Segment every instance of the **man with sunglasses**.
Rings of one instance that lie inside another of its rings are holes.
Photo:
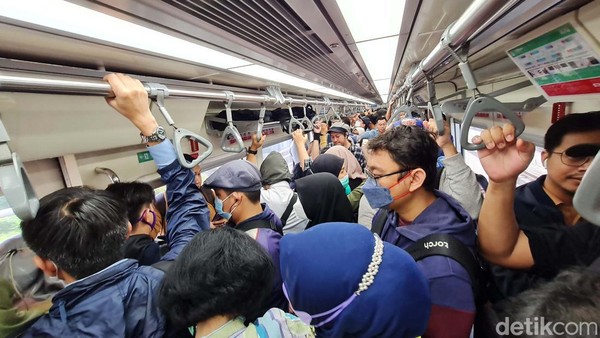
[[[542,161],[548,174],[515,189],[517,176],[526,169],[534,155],[534,145],[521,139],[516,140],[513,125],[496,126],[482,132],[473,142],[487,145],[479,153],[480,160],[489,177],[490,182],[480,214],[478,232],[481,251],[487,260],[499,266],[493,269],[496,285],[504,297],[513,296],[531,287],[538,282],[551,279],[561,270],[570,266],[588,266],[600,253],[600,228],[581,218],[573,206],[573,198],[589,165],[600,149],[600,111],[568,115],[551,126],[545,135]]]
[[[436,173],[438,146],[433,135],[422,128],[405,126],[399,126],[379,135],[368,143],[367,162],[367,171],[368,178],[363,187],[363,192],[372,208],[384,209],[378,212],[385,212],[387,216],[382,228],[375,225],[381,214],[375,215],[372,231],[378,233],[383,240],[406,250],[423,238],[433,234],[449,234],[473,252],[475,244],[475,229],[471,217],[455,199],[444,193],[434,189]],[[432,302],[431,315],[424,337],[469,337],[474,320],[476,308],[471,279],[466,269],[456,260],[443,256],[431,256],[418,260],[418,264],[428,280],[431,293]]]

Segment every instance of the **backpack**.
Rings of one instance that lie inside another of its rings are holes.
[[[474,322],[474,337],[491,338],[499,337],[495,331],[495,325],[498,320],[489,302],[488,291],[491,287],[490,284],[492,280],[489,270],[485,268],[477,253],[472,253],[466,245],[451,235],[447,234],[431,234],[422,238],[406,249],[416,262],[431,256],[442,256],[447,257],[455,261],[465,268],[470,278],[474,296],[476,308],[476,314]],[[372,223],[371,231],[380,235],[387,220],[387,210],[383,209],[379,209],[374,216]]]

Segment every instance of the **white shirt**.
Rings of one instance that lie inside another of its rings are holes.
[[[287,207],[294,193],[287,181],[283,181],[271,185],[268,189],[261,188],[261,202],[266,203],[269,207],[277,216],[281,218]],[[292,210],[283,229],[284,234],[302,232],[306,227],[309,221],[309,220],[305,213],[299,198],[298,198],[294,205]]]

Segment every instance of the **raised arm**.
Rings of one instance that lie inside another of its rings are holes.
[[[258,166],[258,163],[255,152],[256,152],[263,146],[266,139],[266,135],[262,135],[259,139],[256,134],[252,134],[252,141],[251,145],[248,150],[250,151],[247,153],[246,160]]]
[[[445,158],[443,160],[444,168],[440,180],[440,184],[438,189],[448,194],[457,200],[470,215],[473,219],[477,219],[483,202],[483,195],[475,174],[465,162],[461,154],[459,154],[451,139],[449,122],[444,120],[444,127],[446,132],[442,135],[437,135],[438,131],[434,119],[424,122],[425,128],[436,135],[436,141],[438,145],[442,150]]]
[[[515,187],[518,175],[526,169],[533,157],[535,148],[533,144],[520,139],[516,140],[514,126],[508,124],[501,128],[497,126],[483,131],[479,137],[474,138],[473,143],[484,143],[487,147],[478,151],[481,163],[489,177],[490,181],[480,213],[478,227],[478,237],[480,248],[484,258],[493,263],[507,268],[518,269],[527,269],[532,267],[534,263],[528,239],[518,226],[514,211]]]
[[[201,230],[209,228],[209,214],[205,200],[194,182],[194,175],[192,171],[181,166],[177,159],[174,147],[169,140],[165,140],[158,142],[147,142],[148,149],[153,157],[162,180],[167,186],[167,194],[168,208],[166,217],[167,227],[167,239],[169,251],[161,260],[174,260],[188,242]],[[149,136],[156,132],[158,125],[149,108],[147,92],[140,81],[122,74],[109,74],[105,78],[109,83],[115,96],[106,99],[107,103],[134,124],[140,131],[142,135]]]
[[[298,129],[292,133],[292,138],[297,151],[298,155],[299,164],[302,170],[305,170],[304,166],[305,162],[309,157],[308,153],[305,147],[305,144],[306,140],[301,129]]]

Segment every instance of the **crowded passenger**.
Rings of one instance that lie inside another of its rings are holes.
[[[279,241],[282,235],[282,225],[280,219],[267,205],[260,202],[262,186],[260,172],[254,164],[245,160],[237,160],[226,163],[218,169],[204,181],[204,186],[213,189],[215,193],[215,209],[222,218],[228,219],[227,225],[244,232],[257,241],[270,255],[275,263],[275,282],[269,303],[269,307],[278,307],[284,310],[287,305],[281,291],[281,282],[278,263],[279,253]]]
[[[390,130],[368,142],[368,179],[362,189],[372,208],[380,208],[386,217],[380,226],[373,223],[372,230],[380,234],[383,240],[406,249],[425,236],[442,233],[451,235],[473,251],[475,244],[475,229],[471,218],[458,202],[444,193],[434,189],[438,148],[433,136],[422,128],[401,126]],[[425,337],[467,337],[471,331],[475,315],[475,303],[470,276],[463,266],[455,260],[441,256],[431,256],[417,262],[429,281],[432,298],[432,310]]]
[[[309,220],[305,213],[297,194],[293,190],[290,185],[292,180],[292,176],[289,170],[287,163],[280,152],[271,152],[262,162],[260,168],[261,181],[262,185],[261,191],[261,203],[264,203],[281,219],[283,234],[304,231]],[[252,139],[251,151],[247,155],[247,160],[257,165],[256,152],[263,146],[266,136],[263,135],[260,139],[254,135]],[[302,133],[302,130],[297,130],[292,134]]]
[[[314,326],[318,337],[417,337],[424,333],[430,316],[430,297],[426,279],[411,256],[403,250],[383,241],[376,235],[358,224],[342,223],[327,223],[318,225],[301,233],[286,235],[281,241],[281,264],[284,286],[292,311],[306,323]]]
[[[46,275],[63,280],[66,286],[53,297],[49,313],[41,318],[23,336],[84,336],[161,337],[166,334],[172,333],[164,317],[159,311],[156,296],[160,282],[164,274],[162,270],[139,265],[137,261],[123,258],[125,242],[131,226],[124,206],[108,192],[79,188],[66,188],[50,194],[40,200],[40,207],[34,219],[22,222],[21,226],[24,240],[35,253],[35,263]],[[160,269],[166,270],[193,236],[208,224],[206,205],[194,183],[193,173],[179,164],[172,144],[160,137],[159,127],[149,109],[147,92],[139,81],[121,74],[109,74],[105,79],[110,83],[114,96],[106,99],[109,105],[131,121],[141,133],[169,191],[169,203],[167,237],[169,250],[158,262]]]
[[[131,225],[131,230],[125,244],[124,258],[129,258],[136,259],[140,265],[152,265],[160,260],[160,250],[159,245],[150,234],[155,229],[157,222],[157,217],[156,213],[151,207],[154,200],[154,191],[151,186],[145,183],[137,182],[128,182],[124,183],[114,183],[105,188],[122,202],[126,209],[129,222]]]
[[[544,140],[544,150],[541,157],[548,174],[515,189],[518,175],[525,170],[533,158],[535,148],[533,144],[516,137],[514,127],[509,124],[502,127],[496,126],[484,131],[473,142],[486,144],[486,148],[478,151],[482,166],[488,175],[490,181],[479,219],[479,241],[482,254],[491,262],[508,269],[496,268],[494,272],[497,284],[505,297],[515,295],[531,287],[537,282],[551,279],[561,270],[571,266],[587,266],[600,255],[600,228],[581,218],[573,206],[573,198],[584,174],[600,148],[600,112],[571,114],[553,124],[546,133]]]
[[[254,240],[241,231],[228,227],[203,232],[196,236],[183,251],[165,279],[160,289],[160,307],[176,327],[181,328],[194,327],[194,336],[201,337],[314,337],[309,326],[302,323],[299,319],[276,308],[265,311],[272,288],[275,268],[268,253]]]
[[[331,138],[331,142],[327,146],[327,148],[333,147],[335,145],[339,145],[344,147],[350,151],[354,155],[358,161],[362,169],[364,170],[366,163],[362,150],[359,145],[352,142],[349,137],[350,131],[350,127],[346,124],[340,122],[336,122],[329,128],[327,132]],[[316,132],[319,133],[318,129]]]

